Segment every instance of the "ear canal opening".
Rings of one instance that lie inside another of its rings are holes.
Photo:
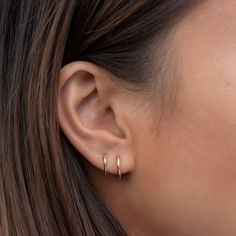
[[[117,137],[118,136],[120,138],[124,139],[126,137],[123,131],[119,128],[118,123],[116,119],[115,113],[114,113],[113,109],[109,106],[108,108],[107,106],[106,112],[112,121],[113,121],[115,133]]]
[[[95,89],[89,93],[91,94],[89,94],[81,100],[77,108],[76,108],[78,113],[80,116],[82,123],[86,124],[92,129],[101,129],[106,130],[118,137],[123,139],[126,137],[123,131],[121,130],[117,121],[117,118],[111,106],[103,107],[99,103],[99,96],[97,88],[93,88]],[[93,114],[90,113],[93,112]]]

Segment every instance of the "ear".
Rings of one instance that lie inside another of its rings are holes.
[[[112,74],[104,70],[100,67],[92,63],[85,61],[77,61],[66,65],[61,69],[59,83],[58,99],[57,100],[59,125],[66,136],[71,143],[82,155],[89,163],[103,171],[104,165],[103,155],[105,152],[107,159],[107,173],[117,174],[117,153],[120,157],[120,161],[121,175],[130,172],[134,169],[134,153],[132,148],[133,142],[128,123],[126,123],[126,109],[122,109],[124,104],[124,89],[121,89],[112,79]]]

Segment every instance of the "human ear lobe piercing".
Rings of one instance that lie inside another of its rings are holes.
[[[118,153],[116,157],[117,157],[117,174],[119,178],[121,178],[121,174],[120,163],[120,157]]]
[[[104,174],[107,175],[107,158],[105,152],[103,155],[104,171]]]
[[[120,158],[119,154],[116,155],[117,161],[117,175],[121,180],[121,173],[120,162]],[[105,153],[103,155],[104,172],[104,175],[107,175],[107,157]]]

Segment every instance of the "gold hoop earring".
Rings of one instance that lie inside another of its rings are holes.
[[[118,153],[117,155],[117,174],[119,178],[121,178],[121,174],[120,161],[120,157]]]
[[[104,175],[107,175],[107,158],[105,153],[104,152],[103,157],[104,171]]]

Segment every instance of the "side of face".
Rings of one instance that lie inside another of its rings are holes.
[[[177,90],[173,112],[159,123],[159,103],[151,102],[145,98],[145,94],[132,93],[113,84],[110,74],[91,63],[83,62],[75,62],[66,66],[62,71],[60,78],[60,93],[58,101],[60,126],[72,144],[84,156],[90,181],[107,205],[125,228],[131,235],[210,236],[232,236],[236,235],[235,221],[236,217],[236,94],[236,2],[232,0],[207,0],[200,4],[181,20],[175,31],[171,44],[174,67],[173,80],[176,80]],[[120,153],[121,161],[121,171],[124,177],[120,180],[116,177],[116,153]],[[103,151],[108,151],[108,176],[103,176],[103,166],[102,155]]]
[[[235,221],[236,217],[236,126],[236,19],[235,15],[236,7],[236,2],[232,0],[222,1],[212,1],[202,3],[180,22],[177,28],[173,42],[175,50],[176,66],[178,73],[178,88],[174,111],[161,125],[157,136],[151,127],[145,129],[141,136],[137,136],[137,148],[138,152],[137,173],[139,172],[135,194],[140,197],[140,201],[145,200],[145,210],[141,213],[149,219],[150,226],[161,235],[189,235],[193,236],[204,235],[236,235]]]

